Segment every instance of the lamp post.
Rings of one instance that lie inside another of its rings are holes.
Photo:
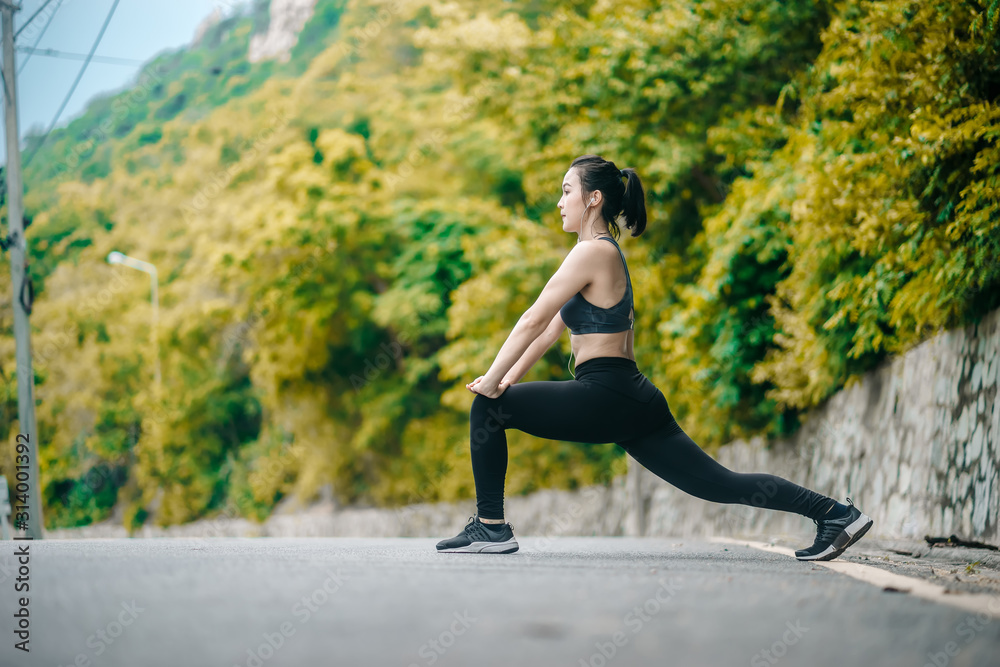
[[[127,256],[117,251],[111,251],[105,260],[110,264],[121,264],[148,273],[151,278],[151,298],[153,310],[152,337],[155,354],[155,379],[158,392],[161,385],[160,357],[157,332],[158,326],[158,281],[156,268],[153,264]]]

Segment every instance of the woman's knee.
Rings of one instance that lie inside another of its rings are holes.
[[[484,419],[487,417],[490,410],[494,409],[494,406],[498,403],[498,399],[488,397],[481,394],[476,394],[472,404],[470,413],[473,419]]]
[[[473,423],[488,432],[494,432],[511,427],[510,423],[513,416],[507,407],[502,395],[496,398],[490,398],[478,393],[473,402],[470,415]]]

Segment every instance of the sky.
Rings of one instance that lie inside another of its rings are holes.
[[[120,0],[118,5],[94,55],[130,59],[145,62],[164,50],[175,50],[190,43],[200,22],[217,8],[229,15],[242,0]],[[17,78],[19,133],[22,139],[32,127],[47,128],[84,63],[83,59],[75,60],[34,54],[26,61],[27,53],[15,51],[15,69],[25,66]],[[37,48],[87,55],[115,0],[61,0],[52,0],[42,13],[15,38],[15,46],[32,46],[41,34]],[[137,76],[141,66],[113,64],[91,61],[55,127],[63,126],[84,111],[88,101],[97,95],[128,86]],[[16,33],[47,0],[20,0],[22,10],[15,12],[14,27]],[[6,136],[0,144],[0,162],[6,163]],[[51,13],[52,21],[45,33],[40,34]]]

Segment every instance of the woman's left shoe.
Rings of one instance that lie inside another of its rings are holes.
[[[860,511],[853,503],[851,499],[847,498],[849,504],[848,510],[843,516],[836,519],[822,520],[814,520],[818,527],[816,540],[810,548],[796,551],[795,555],[798,560],[816,560],[823,561],[835,559],[865,534],[869,530],[873,523],[872,519]]]
[[[437,552],[442,553],[446,552],[463,553],[512,553],[517,551],[519,547],[513,535],[511,523],[497,524],[483,524],[477,515],[470,517],[469,521],[461,533],[455,537],[440,541],[437,545]]]

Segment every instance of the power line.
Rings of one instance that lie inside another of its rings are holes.
[[[65,107],[68,103],[71,97],[88,66],[118,5],[121,0],[114,0],[114,3],[110,9],[102,27],[91,48],[86,60],[49,126],[35,149],[25,162],[22,169],[27,168],[33,159],[41,150],[45,142],[52,131]]]
[[[55,15],[61,6],[63,0],[58,0],[58,3],[49,16],[45,24],[40,32],[31,48],[33,49],[37,46],[50,25]],[[26,64],[31,57],[30,51],[17,70],[17,74],[20,74],[26,65]]]
[[[58,51],[50,48],[40,49],[30,47],[20,46],[15,49],[27,53],[47,56],[52,57],[79,60],[83,60],[87,58],[87,54],[80,54]],[[132,66],[143,65],[145,61],[133,59],[103,56],[94,55],[92,59],[95,62]]]
[[[33,14],[27,20],[14,34],[15,41],[20,32],[21,33],[53,0],[46,0],[46,2]],[[61,5],[62,0],[59,0]],[[58,9],[58,5],[56,9]]]

